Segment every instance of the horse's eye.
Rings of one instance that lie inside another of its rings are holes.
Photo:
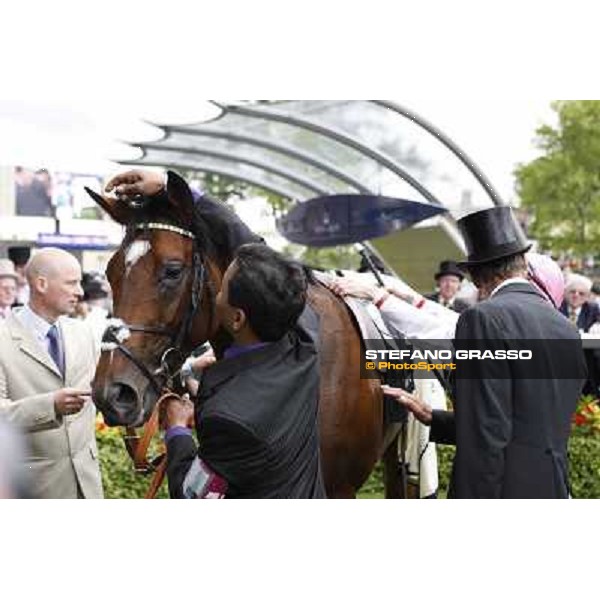
[[[165,279],[174,280],[179,279],[183,271],[183,265],[168,265],[164,270],[163,275]]]

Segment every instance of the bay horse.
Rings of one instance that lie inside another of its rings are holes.
[[[165,192],[158,196],[131,203],[87,191],[97,204],[127,229],[122,243],[107,265],[107,276],[113,291],[114,314],[123,324],[112,333],[110,350],[105,343],[92,386],[94,402],[109,426],[140,426],[150,417],[167,376],[165,353],[174,348],[179,351],[178,365],[199,345],[209,339],[218,357],[227,342],[215,315],[215,300],[224,272],[235,256],[238,232],[251,232],[235,214],[220,202],[203,196],[197,203],[186,181],[169,170]],[[378,460],[384,458],[386,497],[401,497],[396,444],[392,443],[384,454],[382,446],[384,438],[383,397],[379,380],[360,379],[361,337],[351,314],[344,302],[324,286],[314,281],[309,285],[308,302],[319,316],[320,395],[319,416],[321,462],[327,495],[331,498],[352,498],[369,476]],[[219,205],[221,209],[208,211],[201,208]]]

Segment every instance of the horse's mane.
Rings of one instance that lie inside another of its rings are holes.
[[[263,239],[254,233],[239,217],[236,213],[224,203],[204,194],[195,204],[192,231],[196,235],[198,240],[202,239],[206,240],[207,245],[204,249],[213,259],[226,268],[234,257],[239,246],[247,243],[259,242]]]

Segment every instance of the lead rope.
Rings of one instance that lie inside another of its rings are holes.
[[[166,472],[167,456],[163,445],[163,451],[153,459],[149,460],[147,454],[151,442],[159,428],[160,407],[162,403],[173,399],[181,400],[180,396],[169,390],[165,389],[156,404],[149,419],[144,426],[141,437],[133,427],[127,427],[124,441],[128,452],[134,463],[136,473],[145,474],[153,474],[149,487],[145,495],[145,499],[154,499],[164,480]]]

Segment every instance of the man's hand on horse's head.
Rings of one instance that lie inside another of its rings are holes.
[[[141,196],[152,196],[162,191],[165,187],[165,174],[160,172],[133,169],[115,176],[106,184],[105,191],[109,194],[112,190],[119,199],[129,200]]]

